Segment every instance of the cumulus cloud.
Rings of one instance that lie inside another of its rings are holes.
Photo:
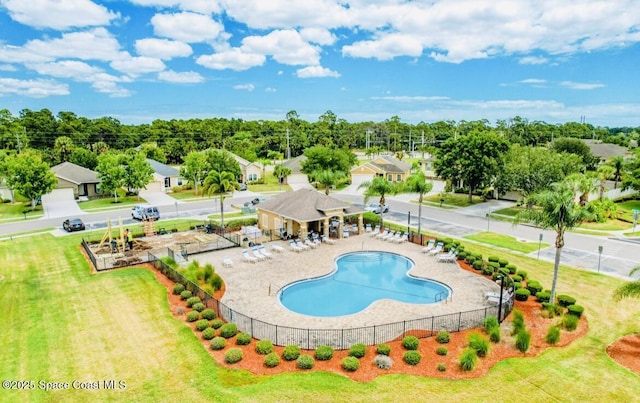
[[[253,84],[249,83],[247,84],[240,84],[233,86],[233,89],[238,90],[245,90],[250,92],[254,90],[255,88],[255,86]]]
[[[157,14],[152,17],[151,21],[156,35],[173,39],[188,43],[195,43],[215,40],[218,36],[224,32],[224,27],[218,22],[206,15],[192,12],[183,12],[175,14]]]
[[[269,93],[273,93],[277,92],[277,89],[271,87],[267,87],[266,89],[265,87],[265,92]]]
[[[116,60],[113,60],[110,64],[111,68],[130,75],[136,75],[148,73],[160,72],[166,68],[165,64],[159,59],[141,56],[139,57],[133,57],[124,51],[121,57]]]
[[[228,69],[239,71],[246,70],[264,64],[266,58],[263,54],[245,53],[236,47],[222,52],[209,55],[204,55],[197,58],[196,63],[208,68],[219,70]]]
[[[601,83],[582,83],[570,81],[561,81],[560,86],[572,89],[579,90],[591,90],[599,88],[605,87],[605,85]]]
[[[520,64],[528,64],[533,65],[544,64],[548,63],[549,59],[545,57],[537,56],[527,56],[519,59],[518,62]]]
[[[11,18],[23,24],[37,28],[48,28],[60,30],[64,30],[72,28],[109,25],[111,21],[120,17],[119,13],[114,13],[103,6],[95,3],[89,0],[68,0],[62,1],[40,0],[2,0],[0,3],[7,9]]]
[[[192,47],[183,42],[164,39],[152,38],[146,38],[135,41],[135,47],[138,55],[156,58],[164,60],[169,60],[175,57],[186,57],[192,55]]]
[[[73,32],[62,34],[60,38],[46,39],[44,40],[36,39],[28,41],[23,47],[17,47],[10,49],[10,53],[17,58],[16,62],[39,61],[53,61],[59,58],[75,58],[83,60],[92,60],[109,61],[117,58],[120,52],[120,46],[116,38],[104,28],[97,28],[86,31]],[[3,57],[1,51],[0,53],[0,61]]]
[[[163,71],[158,74],[158,78],[162,81],[170,82],[175,83],[200,83],[205,81],[203,76],[196,72],[191,71],[187,72],[176,72],[172,70],[166,70],[168,71]]]
[[[296,73],[299,78],[309,78],[328,77],[332,77],[336,78],[341,77],[339,73],[323,67],[317,65],[315,66],[310,66],[303,68],[297,70]]]
[[[319,64],[320,54],[320,48],[309,43],[303,40],[300,34],[294,30],[275,30],[264,36],[250,36],[243,39],[242,44],[242,50],[251,53],[270,55],[279,63],[289,65],[312,65]]]
[[[67,84],[62,83],[52,80],[41,79],[27,80],[23,80],[11,78],[6,78],[0,77],[0,94],[8,95],[12,94],[35,98],[43,98],[55,95],[67,95],[70,93]]]

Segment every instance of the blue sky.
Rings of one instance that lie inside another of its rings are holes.
[[[21,109],[68,111],[90,118],[112,116],[124,123],[149,123],[155,119],[179,119],[213,117],[282,120],[289,110],[296,110],[302,119],[313,121],[328,110],[351,122],[371,120],[382,121],[396,115],[406,123],[487,119],[491,123],[516,116],[553,123],[584,120],[597,126],[640,126],[640,2],[636,0],[575,1],[531,0],[442,0],[422,1],[374,0],[339,1],[317,0],[0,0],[0,107],[17,115]]]

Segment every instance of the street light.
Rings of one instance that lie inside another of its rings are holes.
[[[411,213],[409,210],[408,214],[407,229],[407,234],[411,233],[410,232],[410,225],[411,217]]]
[[[178,202],[176,201],[173,203],[175,204],[176,212],[176,217],[177,219],[179,215],[178,208]]]
[[[603,247],[601,244],[598,248],[599,255],[598,264],[598,273],[600,272],[601,256],[603,251]]]
[[[539,236],[539,245],[537,259],[539,260],[541,245],[541,244],[543,237],[543,233],[540,233]]]
[[[486,214],[487,222],[487,232],[490,232],[490,217],[491,211],[489,210],[490,211]]]
[[[501,281],[500,286],[500,294],[499,298],[498,315],[498,320],[500,324],[502,321],[502,305],[503,301],[504,283],[504,278],[505,276],[503,274],[499,276]]]

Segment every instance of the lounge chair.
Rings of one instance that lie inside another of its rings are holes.
[[[224,258],[222,263],[224,267],[231,267],[233,266],[233,262],[232,259],[228,258]]]
[[[401,231],[397,231],[394,236],[387,238],[384,240],[394,243],[401,238],[402,234],[402,232]]]
[[[439,262],[454,262],[456,259],[457,252],[456,254],[455,249],[451,249],[448,253],[442,254],[440,254],[436,256],[436,260]]]
[[[434,256],[438,254],[442,251],[443,247],[444,246],[442,242],[438,242],[438,243],[434,249],[428,252],[428,253],[430,256]]]
[[[365,232],[367,233],[371,233],[373,230],[371,226],[371,224],[366,224],[365,227]]]
[[[386,241],[387,240],[394,237],[396,233],[395,231],[391,231],[385,236],[380,238]]]
[[[303,250],[309,250],[312,249],[308,246],[302,243],[303,242],[299,239],[295,240],[296,246],[297,246]]]
[[[421,249],[421,253],[427,253],[431,251],[435,248],[435,241],[433,240],[429,240],[427,245],[423,248]]]
[[[263,245],[261,245],[254,249],[254,256],[256,253],[256,248],[258,253],[268,259],[272,259],[273,258],[273,254],[269,253]]]
[[[256,263],[258,260],[257,258],[249,254],[248,250],[246,249],[245,248],[242,252],[243,261],[244,261],[252,263]]]
[[[397,244],[403,243],[408,241],[409,234],[405,233],[398,238],[399,239],[394,240],[394,243],[399,243]]]
[[[299,252],[303,251],[304,249],[300,247],[292,240],[289,241],[290,248],[292,251]]]
[[[279,253],[283,253],[285,252],[285,248],[282,247],[282,246],[274,244],[272,247],[271,247],[274,252]]]
[[[304,245],[305,244],[307,246],[312,247],[310,248],[315,249],[317,246],[317,244],[313,242],[312,243],[309,239],[305,239]]]
[[[323,235],[321,237],[321,241],[330,245],[334,245],[335,243],[335,241],[334,240],[327,237]]]
[[[251,250],[252,253],[254,257],[261,261],[266,260],[267,260],[267,257],[264,255],[262,255],[258,248],[259,247],[253,247]]]
[[[375,236],[377,239],[381,239],[389,235],[389,229],[387,228],[385,228],[383,232],[379,233],[378,232]]]
[[[349,238],[350,234],[348,229],[344,229],[343,232],[343,238]]]
[[[371,237],[375,237],[380,234],[380,226],[378,225],[376,225],[374,229],[372,231],[370,235]],[[369,223],[368,225],[370,225]]]

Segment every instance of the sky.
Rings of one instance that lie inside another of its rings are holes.
[[[111,116],[127,124],[151,123],[154,119],[233,118],[248,120],[282,120],[294,109],[302,119],[313,122],[328,110],[350,122],[370,121],[381,122],[397,115],[405,123],[486,119],[491,123],[516,116],[549,123],[586,122],[600,127],[640,126],[640,0],[432,0],[428,1],[368,0],[0,0],[0,109],[7,109],[17,116],[22,109],[68,111],[90,118]]]

